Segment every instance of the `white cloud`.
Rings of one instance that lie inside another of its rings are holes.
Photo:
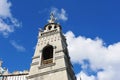
[[[85,73],[81,71],[78,75],[77,73],[77,80],[81,80],[79,79],[84,80],[95,80],[95,77],[93,76],[87,76]]]
[[[21,25],[16,18],[14,18],[11,12],[10,6],[11,8],[12,4],[7,0],[0,0],[0,34],[5,35],[3,36],[8,36],[9,33],[14,32],[15,28],[20,26]]]
[[[0,0],[0,16],[7,17],[5,16],[9,16],[10,18],[11,14],[10,11],[11,3],[6,0]]]
[[[72,62],[75,63],[81,64],[82,66],[82,71],[78,74],[86,75],[86,77],[90,77],[86,80],[120,80],[120,75],[119,77],[120,71],[120,67],[119,69],[120,65],[120,42],[107,46],[103,45],[105,44],[103,40],[98,38],[94,39],[94,40],[90,38],[88,38],[81,36],[75,37],[75,35],[70,31],[65,34],[65,35],[67,38],[68,47]],[[96,72],[97,76],[93,75],[94,74],[89,75],[85,74],[87,72],[84,72],[84,68],[87,68],[85,64],[84,65],[84,60],[88,60],[90,64],[89,65],[90,69],[95,72]],[[102,71],[97,71],[101,69],[102,69]],[[81,80],[85,80],[87,79],[83,79]]]
[[[54,7],[55,8],[51,8],[51,12],[54,13],[54,14],[57,19],[58,20],[67,21],[68,19],[67,14],[65,10],[65,9],[62,8],[61,10],[58,9]]]
[[[13,40],[14,41],[10,41],[11,45],[19,51],[24,52],[26,49],[21,45],[20,45]]]

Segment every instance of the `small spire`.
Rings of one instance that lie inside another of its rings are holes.
[[[50,20],[47,21],[50,23],[54,23],[56,20],[55,16],[54,18],[54,13],[52,11],[50,15]]]

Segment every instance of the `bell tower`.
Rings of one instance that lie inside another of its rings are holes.
[[[34,55],[32,59],[32,63],[30,69],[29,74],[27,78],[29,80],[62,80],[60,79],[65,80],[76,80],[75,74],[74,74],[71,62],[70,63],[70,59],[67,47],[66,39],[62,32],[62,28],[61,28],[60,24],[56,23],[55,18],[53,13],[51,13],[50,20],[49,19],[48,24],[45,25],[43,31],[41,28],[39,31],[38,40],[35,51]]]

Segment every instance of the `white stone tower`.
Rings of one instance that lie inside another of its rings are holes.
[[[57,22],[56,24],[55,19],[53,13],[52,13],[50,17],[49,23],[48,24],[44,26],[44,30],[42,30],[40,29],[38,37],[38,41],[36,47],[34,55],[32,59],[32,62],[28,77],[26,78],[29,80],[76,80],[76,78],[72,68],[72,63],[71,65],[70,59],[67,48],[67,45],[65,37],[62,33],[62,31],[61,27]]]

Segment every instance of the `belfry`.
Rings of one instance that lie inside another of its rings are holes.
[[[50,20],[49,19],[48,24],[45,25],[43,30],[41,29],[39,30],[38,39],[34,55],[32,59],[32,61],[29,73],[27,77],[28,80],[62,80],[60,79],[65,80],[76,80],[75,74],[74,74],[71,62],[70,63],[70,59],[67,47],[66,39],[62,32],[62,26],[61,28],[60,24],[56,23],[56,20],[53,13],[51,13]]]
[[[25,70],[21,72],[22,71],[15,71],[12,73],[8,73],[10,72],[6,69],[2,67],[2,62],[0,59],[0,80],[62,80],[76,80],[76,79],[70,59],[67,47],[66,39],[62,32],[62,26],[61,28],[60,24],[56,23],[56,20],[53,13],[51,13],[50,20],[49,19],[48,24],[45,25],[43,30],[41,29],[39,30],[38,39],[36,47],[30,68],[30,70],[29,71]]]

